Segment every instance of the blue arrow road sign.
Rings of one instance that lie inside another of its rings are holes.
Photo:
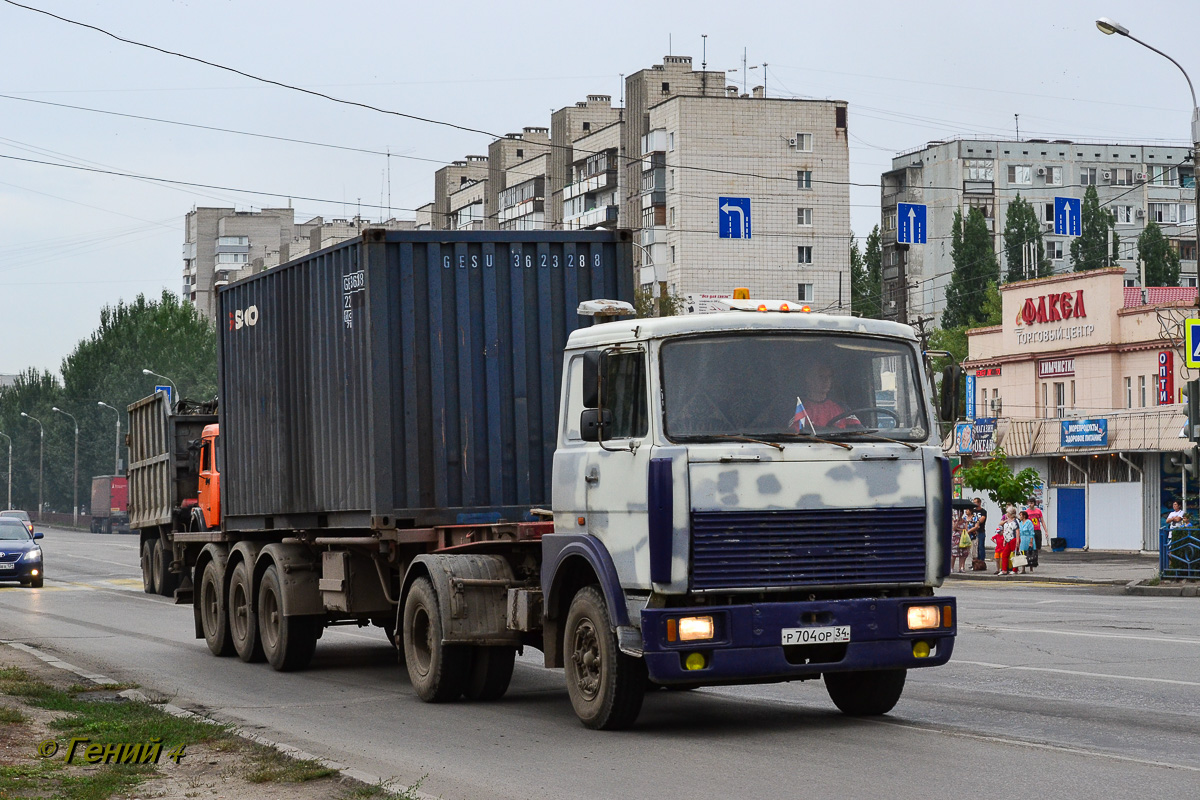
[[[1185,365],[1190,368],[1200,368],[1200,319],[1188,319],[1184,321],[1185,345]],[[1193,398],[1190,402],[1198,402]]]
[[[922,204],[899,203],[897,209],[897,242],[908,244],[926,244],[926,230],[927,206]]]
[[[751,208],[750,197],[719,197],[719,238],[751,239]]]
[[[1066,197],[1054,197],[1054,231],[1055,235],[1080,236],[1082,231],[1081,214],[1081,199]]]
[[[157,385],[155,388],[155,393],[162,392],[166,392],[168,400],[168,405],[171,405],[173,402],[172,394],[172,390],[170,386],[161,385]]]

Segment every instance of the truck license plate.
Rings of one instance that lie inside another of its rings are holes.
[[[15,564],[11,563],[0,563],[0,570],[10,570],[15,569]]]
[[[851,628],[847,625],[842,626],[794,628],[782,629],[782,645],[801,645],[851,642]]]

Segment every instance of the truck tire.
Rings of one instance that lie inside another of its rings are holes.
[[[179,585],[179,576],[175,573],[171,572],[169,568],[172,560],[172,553],[170,549],[163,546],[160,541],[155,541],[153,570],[154,576],[154,581],[157,594],[167,597],[173,597],[175,591]]]
[[[148,594],[157,594],[157,587],[154,576],[154,565],[156,558],[155,552],[159,545],[158,539],[149,539],[143,542],[141,553],[141,566],[144,592]]]
[[[241,660],[247,663],[261,662],[265,660],[264,652],[253,601],[252,578],[249,565],[243,560],[237,563],[231,573],[226,604],[229,635],[233,648]]]
[[[215,656],[225,657],[235,653],[231,639],[225,599],[221,584],[220,575],[216,562],[210,560],[205,566],[199,584],[198,600],[200,611],[201,627],[208,647]]]
[[[471,664],[463,694],[470,701],[492,701],[500,699],[506,693],[513,673],[516,651],[512,646],[476,646],[471,649]]]
[[[826,673],[824,679],[827,691],[834,704],[845,714],[852,716],[875,716],[885,714],[892,710],[900,698],[905,684],[907,669],[856,672]]]
[[[644,662],[620,651],[604,598],[597,586],[582,587],[572,600],[564,628],[563,650],[568,694],[576,714],[585,726],[592,729],[613,730],[627,728],[635,722],[641,708],[647,684],[647,676]]]
[[[263,574],[258,593],[257,617],[262,649],[268,663],[277,671],[293,671],[305,669],[311,661],[321,630],[321,618],[309,616],[287,616],[283,615],[282,590],[276,565],[271,564]]]
[[[405,602],[402,630],[405,660],[411,683],[419,698],[427,702],[443,702],[455,700],[464,692],[468,675],[470,650],[466,647],[444,644],[437,595],[431,582],[425,576],[414,580]]]

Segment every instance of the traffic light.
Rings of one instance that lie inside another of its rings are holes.
[[[1194,442],[1200,441],[1200,379],[1194,379],[1187,382],[1183,391],[1183,397],[1184,413],[1186,421],[1179,438],[1186,438]]]
[[[963,371],[957,363],[953,363],[942,369],[941,391],[939,409],[941,419],[946,422],[955,422],[958,417],[958,410],[961,406],[960,387]]]
[[[1197,477],[1197,471],[1200,466],[1198,456],[1198,452],[1196,448],[1191,448],[1185,451],[1183,457],[1182,468],[1186,475],[1193,478]]]

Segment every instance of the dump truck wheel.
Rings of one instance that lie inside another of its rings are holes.
[[[626,728],[635,722],[641,708],[647,684],[645,663],[640,659],[626,655],[620,651],[604,598],[597,586],[587,586],[580,590],[572,600],[564,629],[563,651],[568,694],[575,712],[583,724],[589,728],[611,730]]]
[[[238,561],[231,574],[226,605],[228,621],[228,627],[231,643],[239,658],[246,663],[262,662],[265,658],[254,606],[252,582],[249,565],[244,561]]]
[[[287,616],[283,615],[282,590],[276,565],[272,564],[264,572],[259,588],[257,614],[262,649],[268,663],[277,671],[294,671],[304,669],[311,662],[322,627],[320,618],[309,616]]]
[[[823,676],[827,691],[834,704],[844,713],[851,716],[874,716],[886,714],[894,708],[902,694],[906,677],[906,669],[835,673],[827,673]]]
[[[211,652],[216,656],[225,657],[235,653],[230,633],[227,611],[218,568],[216,562],[210,561],[205,564],[199,586],[198,602],[200,610],[201,627],[207,644]]]
[[[155,550],[158,544],[158,540],[148,540],[143,543],[141,553],[141,567],[144,592],[148,594],[156,594],[157,592],[153,571],[154,570]]]
[[[173,597],[175,591],[179,584],[179,576],[169,570],[173,554],[169,548],[163,546],[160,541],[156,541],[154,551],[154,564],[155,586],[157,594],[167,597]]]
[[[472,648],[470,669],[463,694],[467,699],[475,701],[493,701],[503,697],[507,690],[513,673],[516,651],[512,646],[477,646]]]
[[[456,699],[465,691],[469,665],[469,648],[444,644],[437,596],[431,582],[424,576],[414,582],[405,601],[402,631],[405,659],[410,680],[418,696],[426,702],[443,702]]]

